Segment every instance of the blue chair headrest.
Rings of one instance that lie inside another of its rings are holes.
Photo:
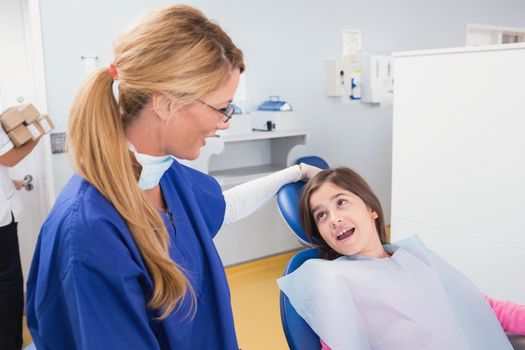
[[[306,234],[302,229],[299,216],[299,200],[305,183],[301,181],[294,183],[290,183],[282,187],[277,194],[277,199],[278,207],[283,218],[302,243],[307,245],[311,245]]]
[[[303,244],[311,245],[306,234],[301,227],[299,213],[299,200],[305,183],[301,181],[300,182],[287,184],[280,189],[277,194],[277,201],[280,212],[285,221]],[[317,156],[308,156],[297,159],[296,164],[305,163],[323,169],[328,169],[329,167],[325,160]]]
[[[315,166],[321,169],[328,169],[329,167],[328,163],[323,159],[321,157],[315,156],[306,156],[304,157],[298,158],[295,163],[296,164],[304,163],[310,165]]]

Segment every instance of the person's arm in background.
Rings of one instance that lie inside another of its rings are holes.
[[[525,335],[525,305],[516,304],[508,301],[503,301],[495,300],[485,295],[484,296],[487,301],[493,310],[501,325],[505,332],[517,334],[521,335]]]
[[[22,180],[13,180],[12,178],[12,182],[14,186],[17,191],[21,189],[23,186],[24,181]]]
[[[0,157],[0,164],[8,167],[12,167],[16,165],[30,153],[38,143],[39,139],[35,139],[17,148],[12,148],[6,151]],[[8,146],[7,144],[4,146]]]

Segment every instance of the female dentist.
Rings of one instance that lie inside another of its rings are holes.
[[[242,53],[223,30],[197,10],[188,6],[172,6],[151,12],[115,42],[115,59],[109,68],[96,71],[79,92],[71,110],[69,136],[72,155],[78,175],[73,176],[60,195],[42,228],[33,260],[27,288],[27,314],[29,327],[37,349],[238,349],[227,282],[222,263],[212,240],[223,223],[233,222],[254,210],[286,183],[309,177],[318,170],[307,166],[293,166],[269,176],[222,193],[219,184],[211,177],[180,164],[173,158],[196,159],[206,138],[227,127],[233,110],[230,104],[244,66]],[[117,100],[112,91],[115,80],[119,82]]]

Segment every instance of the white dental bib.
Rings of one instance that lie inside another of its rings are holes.
[[[294,272],[279,279],[278,284],[298,313],[331,349],[358,350],[419,350],[424,349],[441,350],[445,349],[464,350],[513,350],[494,313],[474,284],[463,275],[422,244],[416,235],[393,245],[385,245],[385,250],[393,255],[389,258],[381,259],[359,256],[345,256],[332,261],[317,259],[308,260]]]

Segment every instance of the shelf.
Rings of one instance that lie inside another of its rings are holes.
[[[250,141],[259,140],[281,138],[299,136],[304,136],[308,134],[308,132],[301,130],[288,130],[284,131],[254,131],[249,133],[243,134],[222,135],[218,138],[225,143],[246,141]]]
[[[284,169],[284,167],[278,165],[272,164],[261,165],[248,167],[238,168],[223,170],[213,171],[208,174],[215,177],[219,184],[224,187],[229,187],[237,185],[254,179],[268,175],[280,170]]]
[[[244,183],[278,172],[294,162],[290,157],[292,150],[306,144],[308,137],[308,132],[304,130],[293,130],[255,131],[249,132],[245,129],[245,133],[222,134],[207,140],[206,146],[202,148],[200,157],[192,162],[194,167],[214,177],[220,185],[223,191]],[[220,255],[224,262],[230,264],[250,260],[296,248],[298,244],[295,236],[291,235],[284,221],[273,219],[279,215],[276,201],[271,200],[250,216],[221,228],[221,233],[214,240]]]

